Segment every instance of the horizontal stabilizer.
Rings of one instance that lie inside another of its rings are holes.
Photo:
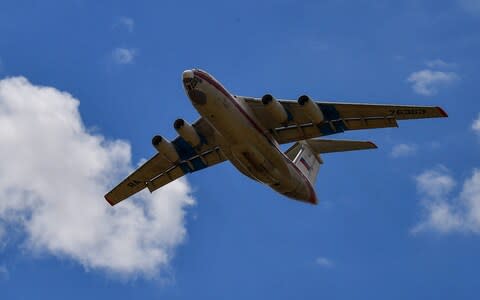
[[[312,139],[306,141],[314,151],[319,154],[325,153],[340,152],[351,151],[372,149],[376,149],[377,147],[375,144],[369,141],[361,141],[339,140]]]

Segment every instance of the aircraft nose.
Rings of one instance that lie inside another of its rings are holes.
[[[183,80],[190,80],[194,78],[194,72],[191,70],[185,70],[182,75]]]

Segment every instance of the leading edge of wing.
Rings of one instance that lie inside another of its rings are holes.
[[[418,119],[427,118],[442,118],[449,117],[447,113],[442,107],[438,106],[405,105],[391,104],[352,103],[336,102],[324,102],[316,101],[316,103],[324,113],[327,120],[357,118],[380,117],[392,117],[398,120]],[[288,100],[283,103],[290,105],[297,103]]]
[[[395,104],[383,104],[361,103],[322,101],[314,101],[319,106],[323,113],[326,121],[349,118],[386,117],[393,117],[398,120],[416,119],[425,118],[441,118],[448,117],[447,112],[440,106],[401,105]],[[291,118],[289,124],[294,122],[302,124],[307,123],[302,112],[297,110],[301,108],[297,101],[293,100],[277,99],[278,102],[282,104],[289,114]],[[248,104],[258,108],[264,107],[260,98],[238,96],[244,99]],[[301,120],[294,120],[298,118]]]
[[[330,102],[316,101],[316,104],[324,111],[328,114],[327,118],[333,118],[338,117],[343,119],[363,117],[392,117],[398,120],[402,120],[428,118],[443,118],[448,117],[447,112],[442,107],[438,106],[405,105],[391,104],[356,103],[336,102]],[[285,103],[292,103],[292,101],[285,101]]]

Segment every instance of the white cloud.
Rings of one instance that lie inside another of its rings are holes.
[[[134,49],[124,48],[117,48],[113,50],[112,55],[113,58],[116,63],[121,64],[132,64],[138,52]]]
[[[473,122],[472,127],[472,128],[476,133],[480,135],[480,114],[479,114],[477,119]]]
[[[6,229],[2,226],[4,226],[0,221],[0,252],[2,251],[6,244]],[[1,202],[1,198],[0,200]]]
[[[434,169],[426,171],[416,177],[417,188],[422,194],[426,195],[430,198],[437,199],[442,199],[450,193],[456,184],[455,180],[451,177],[449,171],[444,166],[440,166]]]
[[[408,78],[407,81],[413,84],[412,89],[417,93],[421,95],[428,96],[434,95],[438,92],[438,88],[444,86],[449,85],[458,80],[459,80],[459,76],[453,72],[432,71],[427,69],[412,73]]]
[[[474,14],[480,15],[480,0],[459,0],[460,4],[466,11],[471,13]]]
[[[417,150],[417,146],[413,144],[406,144],[402,143],[395,145],[392,149],[391,155],[393,158],[397,158],[409,156],[415,154]]]
[[[132,169],[130,147],[128,143],[120,140],[107,140],[103,136],[91,134],[84,125],[78,110],[79,102],[69,94],[50,87],[35,86],[22,77],[0,80],[0,155],[3,159],[0,171],[0,226],[14,226],[25,233],[24,249],[32,253],[45,253],[74,260],[88,269],[98,269],[120,277],[154,276],[162,272],[169,263],[176,247],[184,241],[186,235],[185,222],[185,208],[195,203],[190,194],[190,186],[183,180],[173,182],[152,195],[144,193],[134,199],[128,200],[112,208],[102,196]]]
[[[451,68],[456,67],[456,64],[452,63],[448,63],[440,59],[435,59],[437,60],[431,60],[426,62],[426,65],[430,68]]]
[[[448,170],[444,167],[440,167],[432,170],[428,170],[416,177],[417,187],[418,191],[423,197],[421,201],[424,211],[423,220],[412,229],[412,233],[417,233],[425,231],[433,231],[441,233],[461,232],[480,234],[480,169],[474,169],[472,176],[465,181],[459,194],[455,196],[452,193],[456,183]]]
[[[316,264],[322,267],[333,267],[334,264],[333,263],[331,260],[325,257],[317,257],[315,261]]]
[[[135,23],[133,19],[129,17],[121,16],[123,17],[119,17],[117,21],[114,25],[114,27],[121,27],[125,28],[129,33],[133,32],[135,24]]]
[[[9,272],[5,265],[0,265],[0,279],[7,280],[5,279],[9,279]]]

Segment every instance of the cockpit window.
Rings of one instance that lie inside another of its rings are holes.
[[[194,78],[187,78],[183,80],[185,86],[188,91],[194,90],[197,85],[203,81],[201,79],[197,77],[192,77]]]

